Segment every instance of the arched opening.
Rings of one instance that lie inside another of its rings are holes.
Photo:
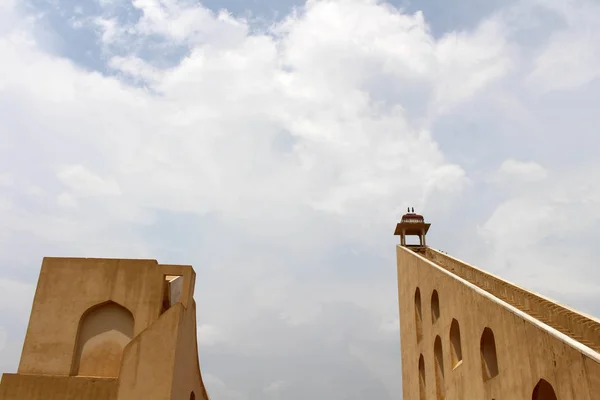
[[[534,389],[532,395],[532,400],[557,400],[557,397],[553,388],[551,384],[542,378],[537,384]]]
[[[81,318],[79,325],[71,374],[79,376],[112,377],[118,377],[123,350],[133,337],[134,325],[134,319],[132,313],[125,308],[113,302],[109,301],[100,305],[95,306],[86,311]]]
[[[195,395],[193,391],[190,393],[190,400],[195,400]]]
[[[482,371],[484,382],[498,375],[499,372],[494,334],[490,328],[486,327],[482,334],[480,342],[480,349],[482,364]]]
[[[436,392],[438,400],[444,399],[444,391],[445,387],[444,378],[444,372],[443,353],[441,339],[439,336],[436,336],[434,344],[435,373],[436,379]]]
[[[451,359],[453,368],[457,367],[463,359],[462,354],[462,350],[460,330],[459,324],[457,320],[453,319],[451,324],[450,331],[451,356]]]
[[[440,309],[439,296],[437,290],[434,290],[431,297],[431,307],[432,319],[432,323],[434,323],[439,319],[440,315]]]
[[[422,239],[420,235],[405,235],[405,245],[410,246],[422,246]]]
[[[420,355],[419,362],[419,386],[420,400],[425,400],[426,396],[426,385],[425,368],[424,359],[423,355]]]
[[[422,310],[420,290],[421,289],[417,288],[415,294],[415,300],[414,298],[415,306],[415,321],[416,329],[417,341],[418,343],[421,339],[423,334],[422,331]]]

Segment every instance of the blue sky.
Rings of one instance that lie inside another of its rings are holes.
[[[192,264],[197,272],[198,333],[200,361],[212,400],[301,399],[401,398],[400,357],[393,227],[409,204],[433,223],[427,243],[519,284],[594,315],[600,315],[600,273],[597,267],[600,212],[599,124],[600,82],[600,6],[593,0],[435,1],[385,3],[372,0],[258,1],[95,0],[90,2],[0,0],[0,371],[16,370],[42,256],[131,257],[154,258],[163,263]]]

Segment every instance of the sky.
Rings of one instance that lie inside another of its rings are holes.
[[[205,384],[213,400],[305,400],[402,399],[394,226],[409,205],[432,223],[427,244],[591,315],[600,316],[600,249],[600,135],[600,4],[595,0],[489,0],[389,2],[366,0],[295,1],[289,0],[132,0],[0,0],[0,372],[16,372],[41,262],[44,256],[151,258],[163,263],[193,265],[197,275],[196,292],[199,353]]]

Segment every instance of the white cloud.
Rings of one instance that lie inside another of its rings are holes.
[[[276,394],[284,388],[287,382],[279,380],[271,383],[264,389],[265,393],[270,394]]]
[[[596,227],[600,218],[600,186],[590,183],[587,173],[598,170],[596,163],[554,175],[554,180],[547,180],[538,186],[522,187],[519,192],[508,200],[499,204],[482,227],[481,233],[491,246],[485,260],[485,265],[496,271],[502,271],[502,275],[507,279],[515,281],[526,287],[543,292],[552,291],[553,297],[564,298],[576,296],[592,296],[600,290],[600,275],[593,266],[597,251],[593,245],[598,235]]]
[[[26,19],[11,12],[12,25],[0,28],[0,163],[14,184],[0,187],[0,213],[4,235],[0,239],[0,293],[5,293],[0,319],[29,315],[29,309],[16,309],[12,297],[32,299],[33,283],[14,283],[36,275],[41,256],[51,254],[157,258],[162,262],[192,263],[197,270],[198,338],[205,381],[213,399],[260,399],[270,386],[272,398],[335,398],[341,385],[354,394],[368,391],[375,400],[397,398],[400,393],[397,307],[392,228],[408,204],[435,218],[431,234],[442,245],[459,243],[470,251],[468,260],[540,289],[560,288],[568,274],[570,288],[560,290],[593,294],[597,286],[587,280],[596,260],[578,240],[579,235],[595,238],[600,198],[594,165],[558,167],[551,162],[564,152],[551,146],[534,159],[508,135],[516,131],[523,143],[549,143],[561,134],[561,128],[543,129],[546,113],[556,114],[543,91],[526,91],[533,77],[546,86],[553,47],[566,45],[552,34],[579,35],[576,13],[564,32],[541,32],[550,40],[524,44],[517,33],[526,30],[501,12],[482,21],[474,29],[433,37],[423,14],[406,15],[389,4],[368,0],[311,1],[279,23],[261,31],[246,20],[212,12],[192,2],[137,0],[132,5],[144,15],[137,21],[124,23],[114,15],[84,16],[82,30],[96,20],[111,75],[81,68],[75,62],[42,49]],[[570,109],[560,112],[561,120],[595,126],[592,114],[573,115],[581,82],[592,82],[589,58],[581,79],[568,84],[575,94]],[[150,43],[162,48],[190,49],[184,57],[165,66],[139,50]],[[482,165],[470,163],[483,140],[495,150]],[[570,259],[558,244],[569,238],[579,253]],[[498,135],[497,120],[515,125]],[[342,383],[330,379],[332,371],[340,371]],[[579,267],[558,268],[570,260]],[[520,185],[499,184],[498,177]],[[16,366],[18,350],[9,354]]]
[[[73,194],[80,197],[101,196],[109,196],[120,195],[121,193],[118,183],[112,179],[105,179],[97,175],[90,171],[82,165],[68,165],[60,168],[57,176],[60,182],[72,190]]]
[[[223,335],[217,327],[213,325],[206,324],[202,324],[197,327],[197,331],[198,345],[201,346],[212,346],[219,342],[219,341],[223,340]]]
[[[150,82],[154,84],[161,79],[163,74],[161,70],[153,67],[138,57],[133,56],[131,57],[123,57],[115,56],[110,59],[109,66],[114,69],[135,78]]]
[[[0,3],[0,35],[6,34],[16,27],[19,20],[18,18],[15,18],[15,11],[17,4],[16,0],[2,0]]]
[[[485,228],[491,231],[504,241],[513,245],[520,243],[524,246],[531,245],[547,236],[558,234],[569,234],[587,229],[600,219],[600,212],[597,207],[600,202],[600,186],[590,182],[584,172],[597,170],[597,163],[590,164],[554,175],[554,180],[547,180],[540,186],[533,186],[529,189],[523,188],[519,194],[504,202],[500,203],[486,223]],[[530,173],[532,169],[526,168],[526,174]],[[518,169],[519,174],[523,171]]]
[[[1,173],[0,176],[0,186],[9,186],[13,184],[13,179],[12,174],[6,173]]]
[[[5,318],[8,317],[21,322],[26,322],[29,320],[30,310],[35,290],[35,285],[5,278],[0,278],[0,312]],[[3,269],[4,272],[10,272],[10,267],[8,266]]]
[[[0,326],[0,353],[3,351],[6,345],[7,341],[7,332],[5,328]]]
[[[528,77],[529,81],[537,87],[545,91],[574,89],[590,82],[600,76],[600,49],[598,45],[600,41],[600,5],[596,2],[588,1],[562,0],[554,0],[546,2],[538,2],[540,7],[549,9],[562,19],[566,26],[561,30],[552,33],[546,46],[537,56],[534,62],[534,69]]]
[[[60,206],[65,207],[76,207],[77,205],[77,201],[71,194],[67,193],[61,193],[57,198],[57,202]]]
[[[209,374],[203,373],[203,381],[209,393],[211,398],[226,400],[244,400],[248,398],[242,394],[228,388],[223,381],[216,376]]]
[[[96,24],[102,32],[101,39],[103,43],[108,44],[113,44],[119,39],[119,35],[123,33],[118,30],[118,28],[116,19],[112,18],[106,18],[98,17],[94,19],[95,26]],[[76,21],[79,23],[84,23],[81,21]]]
[[[438,44],[436,50],[438,62],[436,100],[437,106],[443,111],[460,101],[471,97],[482,88],[506,74],[512,66],[511,49],[506,37],[507,29],[502,20],[498,18],[484,21],[475,32],[453,32],[443,37]]]
[[[539,181],[545,179],[548,174],[547,170],[539,164],[532,161],[527,162],[510,159],[504,161],[501,165],[499,171],[502,177],[509,179],[521,180],[530,182]]]

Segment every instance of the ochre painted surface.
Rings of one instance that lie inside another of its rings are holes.
[[[118,383],[117,379],[95,378],[42,376],[9,374],[4,374],[0,386],[0,399],[5,400],[108,400],[117,400],[117,391]]]
[[[558,399],[596,400],[600,398],[600,364],[538,325],[512,312],[499,302],[484,296],[454,277],[439,270],[407,248],[398,246],[397,253],[403,388],[403,400],[436,399],[442,394],[446,400],[491,399],[531,400],[534,388],[542,378],[551,385]],[[478,286],[508,293],[514,292],[530,300],[530,293],[514,287],[504,281],[486,280],[483,275],[458,262],[450,266],[465,276],[479,275]],[[435,290],[439,299],[439,318],[433,322],[431,300]],[[481,338],[487,327],[492,334],[495,356],[490,341],[490,335],[486,333],[482,355]],[[415,307],[415,291],[420,290],[421,317]],[[572,329],[587,337],[594,337],[584,328],[571,325]],[[436,357],[434,348],[437,337],[441,343],[441,356]],[[457,326],[459,331],[461,361],[456,354]],[[423,356],[421,368],[425,373],[420,375],[419,359]],[[417,329],[418,324],[422,333],[418,340]],[[441,366],[436,366],[436,359],[441,361]],[[452,272],[448,261],[446,270]],[[421,395],[419,385],[425,391]]]
[[[180,321],[180,328],[178,332],[177,345],[175,356],[174,370],[172,376],[173,385],[172,383],[171,399],[176,399],[189,400],[191,391],[193,391],[195,399],[209,399],[202,380],[199,362],[196,335],[196,306],[194,301],[191,307],[182,311],[182,317]]]
[[[183,305],[177,304],[160,316],[160,318],[141,335],[135,338],[127,347],[123,358],[119,390],[119,399],[143,399],[147,398],[170,399],[170,395],[174,366],[175,352],[177,341],[177,336]],[[151,386],[147,382],[152,382]]]
[[[573,338],[600,353],[600,322],[576,312],[524,289],[518,287],[503,280],[432,249],[428,248],[426,252],[425,257],[440,266],[512,305],[542,321],[557,330]]]
[[[72,369],[72,375],[106,377],[118,377],[123,350],[133,337],[134,318],[132,314],[125,308],[113,302],[107,302],[92,309],[85,313],[80,322],[75,354]]]
[[[91,259],[72,258],[44,258],[20,363],[18,374],[4,374],[0,388],[0,400],[68,400],[72,399],[101,400],[189,400],[193,394],[194,399],[208,399],[201,377],[197,353],[195,304],[193,298],[195,274],[191,266],[161,265],[154,260]],[[165,310],[163,303],[165,277],[174,275],[182,277],[180,301]]]

